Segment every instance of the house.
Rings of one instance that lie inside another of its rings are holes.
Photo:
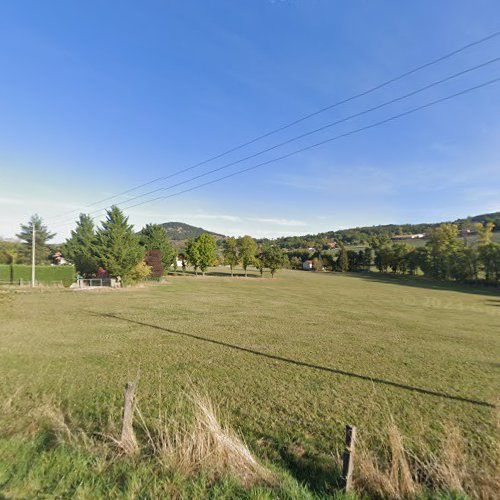
[[[332,249],[336,248],[336,242],[332,241],[329,241],[326,243],[328,247]]]
[[[307,260],[303,262],[302,266],[303,270],[312,270],[313,268],[313,261],[311,260]]]
[[[423,233],[420,233],[416,234],[409,234],[397,235],[392,237],[391,240],[396,241],[401,240],[416,239],[420,239],[425,238],[426,235]]]
[[[61,252],[60,251],[56,251],[52,256],[53,264],[54,265],[58,266],[67,264],[67,262],[65,258],[63,257]]]

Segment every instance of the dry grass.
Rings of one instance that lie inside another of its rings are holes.
[[[429,452],[425,443],[419,443],[410,450],[397,426],[393,422],[388,426],[387,439],[387,447],[382,455],[377,455],[367,447],[366,443],[361,442],[355,464],[355,484],[357,492],[366,494],[373,498],[407,499],[420,497],[430,492],[447,494],[451,493],[469,498],[486,499],[496,499],[500,490],[500,471],[497,461],[485,462],[484,460],[479,462],[467,451],[464,440],[458,428],[450,423],[446,425],[444,431],[445,438],[438,453]]]
[[[152,427],[147,425],[139,411],[140,418],[149,440],[149,444],[158,458],[165,467],[178,471],[188,477],[194,476],[201,473],[214,480],[219,479],[227,475],[237,479],[241,484],[247,487],[261,483],[273,483],[274,479],[269,470],[260,465],[242,438],[230,426],[221,424],[217,410],[208,396],[196,394],[192,398],[194,409],[194,414],[191,422],[174,421],[163,417]]]

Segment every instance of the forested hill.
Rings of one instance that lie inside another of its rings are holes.
[[[371,236],[383,234],[392,237],[399,235],[428,233],[433,228],[445,222],[451,222],[457,224],[462,229],[469,229],[474,231],[474,223],[494,222],[496,231],[500,231],[500,212],[491,213],[478,215],[464,219],[458,219],[454,221],[445,221],[437,223],[403,224],[393,224],[361,227],[299,236],[281,237],[275,240],[282,248],[304,248],[317,246],[329,240],[341,240],[347,244],[361,244],[368,243]],[[224,240],[227,236],[181,222],[166,222],[161,225],[171,240],[181,242],[198,236],[205,233],[211,234],[218,240]],[[265,240],[256,240],[260,242]]]
[[[167,223],[160,224],[165,230],[169,238],[174,241],[181,241],[186,240],[197,237],[202,234],[207,233],[213,235],[217,239],[224,239],[226,236],[213,232],[181,222],[165,222]]]
[[[341,240],[347,244],[359,244],[368,243],[371,236],[383,234],[392,237],[399,235],[428,233],[431,229],[436,227],[445,222],[457,224],[462,229],[474,231],[473,224],[479,222],[483,223],[492,221],[495,225],[495,231],[500,231],[500,212],[493,212],[495,213],[482,214],[462,219],[458,219],[454,221],[445,221],[437,223],[403,224],[393,224],[352,228],[341,230],[301,236],[281,237],[276,240],[279,245],[284,248],[299,248],[316,245],[327,240]]]

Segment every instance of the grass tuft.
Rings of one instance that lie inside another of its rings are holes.
[[[194,415],[191,422],[187,422],[161,419],[153,428],[148,427],[141,414],[141,420],[155,455],[165,467],[179,472],[189,478],[201,473],[212,480],[218,480],[225,476],[230,476],[237,479],[243,486],[248,487],[258,484],[274,482],[273,475],[257,461],[241,436],[228,425],[221,424],[218,413],[211,399],[205,395],[195,394],[192,398],[194,409]]]

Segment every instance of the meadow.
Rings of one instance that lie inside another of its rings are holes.
[[[490,479],[498,472],[498,418],[500,297],[497,291],[429,281],[413,277],[387,276],[373,273],[351,274],[281,271],[276,278],[229,278],[225,269],[216,269],[208,277],[171,276],[165,284],[118,290],[72,290],[2,291],[0,297],[0,370],[2,411],[0,418],[0,494],[7,498],[61,497],[98,498],[148,498],[162,496],[185,498],[319,498],[339,496],[339,455],[342,451],[345,424],[357,425],[361,445],[378,457],[382,475],[392,428],[397,428],[410,457],[435,457],[451,433],[463,441],[468,465],[476,467]],[[243,438],[251,451],[277,480],[247,483],[220,473],[215,475],[201,467],[195,475],[155,461],[152,431],[157,425],[192,417],[192,394],[207,395],[216,406],[221,419]],[[124,456],[113,452],[113,437],[119,433],[124,384],[137,380],[137,436],[145,443],[138,456]],[[365,485],[368,477],[359,477],[359,496],[377,496],[377,490]],[[488,497],[491,485],[471,496]]]

